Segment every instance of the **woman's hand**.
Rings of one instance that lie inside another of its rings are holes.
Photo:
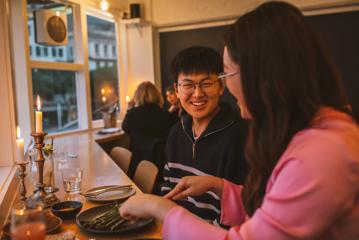
[[[175,188],[163,197],[170,199],[177,200],[185,198],[189,196],[198,196],[203,194],[208,191],[212,191],[220,197],[222,196],[223,186],[223,179],[217,177],[211,176],[189,176],[181,178]]]
[[[139,218],[143,218],[144,219],[153,217],[162,222],[169,210],[177,205],[173,202],[167,199],[158,196],[147,194],[138,194],[128,199],[120,208],[120,216],[126,219],[135,220]]]

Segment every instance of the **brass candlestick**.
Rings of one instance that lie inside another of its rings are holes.
[[[44,142],[44,137],[48,134],[45,132],[40,133],[34,132],[30,135],[34,137],[35,143],[35,147],[37,150],[37,159],[35,160],[38,172],[38,181],[36,184],[36,189],[32,195],[28,198],[26,202],[28,207],[31,208],[36,208],[39,206],[45,208],[49,207],[58,202],[59,202],[59,200],[54,193],[47,193],[44,189],[43,179],[44,167],[44,158],[42,150],[42,148],[44,145],[43,140]]]
[[[18,168],[17,175],[19,177],[20,181],[19,192],[20,190],[20,201],[23,207],[26,207],[26,185],[25,187],[26,166],[29,162],[27,161],[25,162],[15,162]]]

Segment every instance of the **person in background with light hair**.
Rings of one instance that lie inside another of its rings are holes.
[[[156,162],[154,150],[158,142],[165,142],[171,126],[171,122],[169,114],[164,110],[162,109],[163,103],[163,99],[160,92],[154,84],[148,81],[139,84],[135,92],[133,99],[130,101],[129,108],[123,121],[122,128],[130,137],[130,149],[133,155],[133,157],[129,171],[129,176],[133,175],[139,161],[144,160],[148,160],[152,161],[157,165],[162,165]],[[132,102],[133,108],[131,105]]]
[[[163,238],[169,240],[186,239],[283,240],[296,239],[355,240],[359,239],[359,128],[350,110],[337,73],[316,36],[302,14],[296,7],[284,2],[266,2],[255,9],[241,16],[229,29],[225,37],[225,45],[223,58],[225,74],[221,76],[240,107],[242,117],[250,120],[249,132],[246,147],[246,154],[250,167],[250,172],[244,185],[237,185],[219,178],[206,176],[190,177],[181,180],[172,191],[163,198],[150,195],[136,195],[123,204],[119,211],[123,218],[144,218],[153,217],[163,222]],[[222,209],[221,222],[233,226],[229,231],[211,225],[197,218],[183,208],[168,199],[179,199],[198,195],[209,190],[220,195]]]

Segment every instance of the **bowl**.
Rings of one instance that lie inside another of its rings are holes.
[[[53,205],[51,208],[51,212],[55,215],[59,217],[64,220],[67,219],[74,219],[76,216],[80,211],[83,205],[81,202],[77,201],[64,201]]]

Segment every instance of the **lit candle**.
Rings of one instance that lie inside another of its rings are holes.
[[[24,150],[24,139],[22,138],[21,137],[20,129],[18,125],[17,127],[17,137],[16,141],[17,151],[17,162],[22,163],[26,162],[25,161]]]
[[[38,111],[36,111],[36,127],[35,129],[36,133],[42,133],[43,129],[42,122],[42,116],[41,107],[41,103],[39,95],[37,97],[37,107]]]
[[[105,93],[105,89],[103,87],[101,90],[101,94],[104,95]]]
[[[127,104],[130,100],[130,98],[127,94],[126,99]]]
[[[106,97],[104,95],[102,98],[102,102],[105,103],[106,101]]]

